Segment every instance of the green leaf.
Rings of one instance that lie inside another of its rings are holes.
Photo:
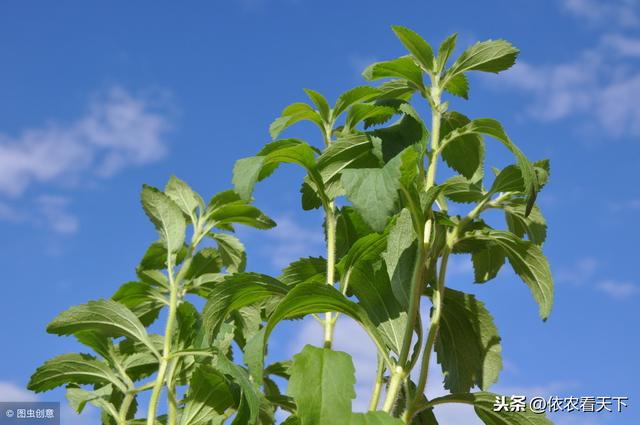
[[[408,209],[404,208],[400,213],[395,223],[389,233],[386,250],[382,255],[385,261],[388,275],[390,279],[393,294],[402,307],[407,307],[409,304],[410,285],[413,267],[412,266],[415,260],[416,250],[415,242],[417,237],[413,225],[411,215]]]
[[[103,410],[116,409],[113,405],[109,406],[110,404],[108,400],[109,397],[112,393],[112,389],[111,385],[107,385],[96,390],[90,391],[75,387],[68,387],[66,391],[66,396],[70,406],[74,410],[78,413],[82,413],[87,402]]]
[[[398,195],[401,160],[397,157],[381,168],[347,169],[342,172],[341,182],[349,199],[355,208],[374,231],[383,231],[389,218],[395,212]]]
[[[204,208],[204,202],[198,194],[190,188],[188,184],[174,176],[171,176],[166,186],[164,192],[169,198],[173,200],[186,216],[190,218],[194,215],[198,207]]]
[[[253,157],[241,158],[235,162],[233,169],[233,175],[232,182],[234,186],[234,190],[238,193],[243,200],[250,201],[252,192],[262,170],[265,160],[265,156],[255,156]]]
[[[447,72],[445,78],[453,76],[461,73],[473,70],[496,73],[503,71],[509,68],[514,64],[519,51],[508,42],[504,40],[487,40],[489,41],[478,42],[464,51]]]
[[[354,390],[355,380],[355,372],[351,358],[347,353],[338,352],[325,348],[318,348],[307,344],[299,354],[294,355],[290,371],[291,375],[287,389],[287,393],[295,399],[297,406],[297,414],[301,425],[349,425],[350,421],[352,400],[356,395]]]
[[[144,211],[154,224],[160,235],[162,242],[171,253],[177,252],[183,245],[185,237],[186,227],[186,223],[182,212],[175,202],[157,189],[150,186],[144,185],[141,195],[141,199]]]
[[[74,384],[93,384],[101,386],[108,383],[112,383],[122,391],[127,391],[126,387],[109,367],[106,363],[97,360],[92,356],[85,354],[72,353],[70,354],[65,354],[52,358],[39,367],[31,377],[27,387],[30,391],[40,392],[47,391],[62,385],[73,383]]]
[[[529,240],[537,245],[542,245],[546,239],[547,229],[546,222],[539,208],[534,205],[527,217],[525,211],[526,206],[522,203],[516,201],[502,207],[505,212],[506,220],[509,230],[516,235],[521,238],[526,234]]]
[[[482,390],[486,390],[497,381],[502,365],[500,338],[492,317],[482,302],[476,299],[473,295],[447,288],[445,292],[440,325],[435,345],[438,363],[441,365],[444,377],[444,387],[454,393],[461,393],[468,392],[472,387],[477,386]]]
[[[331,110],[329,105],[325,97],[319,93],[313,90],[309,89],[304,89],[305,92],[310,99],[316,107],[323,121],[327,124],[331,119]]]
[[[91,348],[102,357],[107,360],[111,360],[113,356],[111,351],[113,346],[111,342],[110,338],[99,332],[95,331],[85,331],[81,332],[77,332],[75,336],[78,341],[86,346]]]
[[[501,401],[499,395],[487,392],[478,392],[466,394],[453,394],[437,398],[432,400],[432,404],[457,403],[472,404],[476,413],[481,420],[487,425],[553,425],[553,422],[547,419],[545,414],[535,413],[530,410],[529,406],[525,404],[523,411],[514,411],[508,410],[495,411],[495,406],[497,401]],[[511,397],[505,397],[505,401],[509,406],[512,401]]]
[[[422,72],[411,57],[405,56],[393,60],[375,63],[366,68],[363,72],[363,77],[368,80],[375,80],[385,78],[400,78],[406,80],[412,86],[413,90],[418,90],[422,92],[425,90],[423,81]]]
[[[312,122],[322,129],[323,129],[322,117],[309,105],[307,103],[297,102],[286,107],[282,112],[280,117],[278,118],[270,125],[269,130],[271,136],[274,140],[287,128],[296,123],[304,120]]]
[[[368,86],[359,86],[349,90],[340,95],[333,110],[333,118],[336,118],[343,112],[353,105],[371,100],[380,94],[380,90],[376,88]]]
[[[238,385],[242,392],[242,400],[236,417],[232,423],[240,425],[251,425],[257,423],[260,406],[260,399],[263,397],[257,384],[251,381],[248,373],[245,369],[223,356],[217,356],[214,361],[217,369],[221,372],[231,377],[234,383]]]
[[[369,261],[379,258],[385,248],[387,243],[385,234],[372,233],[364,236],[359,239],[351,246],[349,250],[339,263],[338,267],[342,272],[344,276],[342,284],[347,284],[349,280],[349,276],[352,269],[362,262]]]
[[[363,261],[351,270],[349,281],[349,287],[367,313],[369,317],[380,332],[390,350],[399,355],[408,316],[394,296],[387,273],[381,261],[374,265],[371,261]]]
[[[451,94],[462,98],[467,100],[469,97],[469,85],[468,80],[465,74],[457,74],[448,80],[445,85],[444,89]]]
[[[210,236],[218,243],[218,250],[222,259],[223,264],[229,273],[241,272],[244,271],[246,264],[246,256],[245,247],[236,236],[220,233],[215,233]]]
[[[224,281],[213,287],[209,295],[209,298],[203,309],[202,314],[203,325],[209,331],[211,335],[215,335],[219,327],[228,316],[229,313],[242,307],[273,297],[281,297],[287,294],[288,287],[275,279],[268,276],[255,273],[239,273],[233,275],[227,276]]]
[[[505,145],[515,156],[524,181],[525,193],[527,197],[527,206],[526,211],[527,215],[532,207],[539,189],[538,179],[533,166],[522,152],[510,139],[506,134],[500,123],[496,120],[484,118],[485,119],[476,119],[463,126],[452,131],[444,137],[441,146],[445,149],[448,144],[454,140],[467,135],[474,134],[483,134],[488,135],[496,139]]]
[[[301,283],[309,282],[324,283],[326,280],[326,270],[327,264],[325,259],[321,257],[309,257],[307,258],[302,258],[290,264],[284,270],[279,280],[285,284],[291,286]]]
[[[405,423],[403,421],[397,418],[392,417],[388,413],[380,411],[372,411],[365,413],[352,413],[351,418],[349,424],[352,425],[402,425]]]
[[[489,192],[493,194],[501,192],[524,192],[525,190],[524,182],[522,173],[519,167],[515,165],[510,165],[501,170],[494,180],[494,181]]]
[[[210,366],[202,365],[193,374],[185,400],[186,400],[185,406],[180,421],[180,425],[201,425],[210,424],[212,420],[214,424],[221,424],[226,416],[224,416],[226,410],[234,405],[234,399],[229,384],[223,375]]]
[[[495,278],[504,264],[506,256],[504,250],[500,245],[488,242],[486,247],[480,250],[472,252],[471,255],[474,270],[475,283],[483,283]]]
[[[267,229],[275,227],[276,223],[256,207],[242,203],[230,203],[208,212],[206,216],[208,222],[216,226],[220,227],[221,225],[238,223],[259,229]]]
[[[96,301],[90,301],[86,304],[74,306],[58,315],[47,327],[47,332],[59,335],[69,335],[80,331],[93,330],[99,331],[108,336],[114,337],[125,336],[135,339],[146,345],[155,353],[155,348],[151,342],[144,326],[131,310],[119,303],[111,300],[100,300]]]
[[[529,241],[523,240],[510,232],[494,230],[472,231],[463,238],[497,243],[504,251],[513,269],[529,287],[535,300],[538,304],[540,316],[544,321],[549,317],[553,302],[553,281],[548,262],[539,246]]]
[[[458,175],[450,178],[442,184],[443,190],[443,194],[448,198],[455,202],[462,203],[478,202],[485,198],[486,194],[480,185],[464,178],[463,176]]]
[[[196,278],[204,274],[211,273],[219,273],[223,265],[223,260],[218,250],[210,247],[205,247],[193,255],[192,259],[188,266],[188,270],[184,275],[184,279],[188,280]]]
[[[160,311],[165,304],[162,293],[156,288],[147,282],[134,282],[124,283],[112,297],[112,300],[123,305],[133,312],[144,326],[148,326],[156,320]]]
[[[458,33],[454,33],[442,42],[439,48],[437,57],[436,62],[436,66],[435,73],[441,73],[444,69],[448,60],[456,46],[457,34]]]
[[[451,139],[442,150],[442,158],[450,167],[468,179],[481,178],[483,173],[484,145],[482,138],[478,133],[467,133]],[[470,120],[465,116],[457,112],[447,112],[442,116],[441,127],[441,137],[444,139],[455,130],[460,129],[469,124]]]
[[[415,32],[405,27],[399,26],[392,26],[393,31],[403,44],[425,71],[431,73],[434,69],[434,55],[431,46],[419,35]]]
[[[374,232],[372,228],[368,225],[357,211],[352,206],[346,206],[338,209],[336,216],[336,254],[337,258],[342,258],[351,248],[355,242],[364,236]]]

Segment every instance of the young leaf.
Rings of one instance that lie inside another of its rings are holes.
[[[141,342],[155,352],[155,348],[152,343],[143,324],[127,307],[117,302],[110,300],[89,301],[85,304],[74,306],[58,315],[47,327],[47,332],[59,335],[67,335],[86,330],[96,330],[113,337],[126,336]]]
[[[419,35],[415,32],[407,28],[400,26],[392,26],[393,31],[403,44],[425,71],[431,73],[434,69],[434,55],[431,46]]]
[[[213,421],[220,424],[225,418],[224,414],[227,409],[234,405],[234,399],[228,382],[222,374],[210,366],[202,365],[193,374],[187,394],[185,406],[180,419],[180,425],[204,425]]]
[[[467,239],[497,243],[504,251],[513,269],[529,287],[535,300],[539,305],[539,313],[542,319],[546,320],[550,313],[553,302],[553,282],[550,269],[547,260],[539,246],[529,241],[522,240],[515,235],[509,232],[493,230],[473,231],[464,238]]]
[[[502,366],[500,338],[492,317],[482,302],[477,300],[473,295],[446,288],[440,326],[435,344],[435,351],[444,375],[444,387],[454,393],[467,393],[474,385],[486,391],[497,380]]]
[[[469,85],[468,80],[465,74],[458,74],[447,80],[446,84],[444,85],[444,89],[451,94],[462,98],[466,100],[469,98]]]
[[[310,99],[314,104],[319,112],[320,116],[325,123],[329,122],[331,118],[331,110],[329,105],[325,97],[319,93],[313,90],[309,89],[304,89],[305,92]]]
[[[461,73],[473,70],[496,73],[503,71],[509,68],[514,64],[519,51],[508,42],[504,40],[487,40],[489,41],[478,42],[463,52],[447,72],[446,75],[448,78]]]
[[[370,80],[375,80],[385,78],[400,78],[406,80],[413,90],[418,90],[423,93],[425,89],[423,81],[422,71],[416,64],[412,58],[408,56],[404,56],[393,60],[382,62],[378,62],[371,65],[364,70],[362,74],[365,79]]]
[[[431,404],[458,403],[463,403],[473,405],[476,413],[481,420],[487,425],[502,425],[506,424],[515,425],[553,425],[553,422],[547,419],[544,413],[540,413],[534,412],[526,405],[522,411],[514,411],[511,409],[502,409],[498,411],[494,408],[497,402],[501,402],[502,396],[487,392],[475,392],[477,393],[459,394],[453,394],[433,399]],[[508,405],[513,402],[511,397],[504,397],[504,401]]]
[[[436,66],[435,73],[439,74],[443,71],[445,67],[447,62],[456,46],[457,34],[458,33],[454,33],[442,42],[439,48],[437,57],[436,62]]]
[[[110,383],[122,391],[127,391],[127,387],[122,382],[109,367],[106,363],[97,360],[92,356],[85,354],[72,353],[58,356],[51,359],[38,368],[29,381],[27,388],[32,391],[39,392],[47,391],[59,386],[71,383],[76,384],[93,384],[101,386]]]
[[[318,113],[309,105],[307,103],[297,102],[286,107],[282,112],[280,117],[275,120],[269,127],[269,131],[272,138],[274,140],[288,127],[298,122],[305,120],[309,121],[317,125],[322,130],[324,130],[322,119]]]
[[[159,232],[162,242],[171,253],[177,252],[183,245],[185,237],[186,227],[186,223],[182,212],[175,202],[171,200],[168,196],[156,189],[150,186],[144,185],[141,195],[141,198],[144,211],[154,224]]]
[[[190,218],[194,216],[195,212],[198,207],[204,208],[204,202],[200,196],[195,192],[183,181],[174,176],[171,176],[165,188],[165,194],[175,202],[177,206],[181,209],[186,216]]]
[[[349,90],[340,95],[333,110],[333,116],[336,118],[350,107],[358,103],[365,102],[373,99],[380,94],[380,90],[376,88],[368,86],[360,86]]]
[[[306,345],[299,354],[294,355],[290,371],[291,375],[287,389],[287,393],[295,399],[297,407],[297,415],[302,425],[349,425],[351,413],[351,404],[356,395],[354,390],[355,382],[355,372],[351,358],[348,354],[325,348],[318,348]]]

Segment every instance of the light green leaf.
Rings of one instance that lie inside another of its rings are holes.
[[[348,283],[351,270],[360,263],[366,261],[370,261],[379,258],[385,248],[387,243],[385,234],[372,233],[366,235],[355,241],[346,254],[341,260],[338,265],[338,268],[342,271],[344,278],[342,283],[344,284]]]
[[[270,126],[269,129],[271,137],[275,140],[285,129],[296,123],[304,120],[312,122],[322,129],[323,129],[322,117],[309,105],[307,103],[297,102],[286,107],[282,112],[280,117],[275,120]]]
[[[242,203],[231,203],[207,212],[206,218],[208,222],[219,228],[221,225],[238,223],[259,229],[267,229],[275,227],[276,223],[256,207]]]
[[[190,218],[195,215],[196,209],[199,207],[204,208],[204,202],[198,194],[190,188],[188,184],[174,176],[171,176],[165,188],[165,194],[174,201],[177,206],[181,209],[186,216]]]
[[[500,338],[492,317],[482,302],[477,300],[473,295],[446,288],[444,298],[441,321],[435,344],[435,351],[437,355],[437,361],[441,365],[444,377],[444,387],[452,392],[459,393],[469,392],[472,387],[477,386],[481,389],[486,390],[497,381],[502,366]]]
[[[290,371],[291,375],[287,389],[287,393],[295,399],[297,406],[297,414],[301,425],[349,425],[350,421],[352,400],[356,395],[354,390],[355,380],[355,372],[351,358],[347,353],[338,352],[325,348],[318,348],[307,344],[299,354],[294,355]]]
[[[154,224],[160,235],[161,239],[169,252],[175,253],[182,247],[184,242],[186,229],[186,223],[182,212],[175,202],[166,195],[157,189],[150,186],[144,185],[141,195],[142,206],[146,214]]]
[[[416,253],[416,235],[409,210],[404,208],[399,215],[395,223],[389,233],[386,250],[382,255],[385,261],[387,270],[390,280],[393,294],[402,307],[407,307],[409,304],[409,297],[411,277]]]
[[[442,42],[439,48],[437,57],[436,62],[436,66],[435,73],[439,74],[443,71],[445,67],[447,62],[456,46],[457,34],[458,33],[454,33]]]
[[[380,93],[380,90],[376,88],[368,86],[359,86],[349,90],[340,95],[333,110],[333,119],[337,118],[344,111],[356,104],[372,100],[374,98]]]
[[[442,185],[443,189],[443,194],[448,198],[455,202],[462,203],[466,203],[477,202],[485,198],[486,194],[480,185],[464,178],[463,176],[457,175],[459,176],[454,176],[445,181]]]
[[[434,69],[434,55],[431,46],[419,35],[415,32],[407,28],[400,26],[392,26],[393,31],[405,47],[417,61],[425,71],[431,73]]]
[[[186,400],[185,406],[180,421],[180,425],[201,425],[210,424],[212,420],[214,424],[221,424],[225,417],[224,415],[226,410],[234,405],[234,398],[229,384],[223,375],[210,366],[202,365],[193,374],[185,400]]]
[[[246,265],[246,256],[245,247],[238,238],[232,235],[221,233],[214,233],[210,235],[218,243],[218,250],[222,259],[223,264],[229,273],[242,272]]]
[[[238,193],[243,200],[250,201],[254,186],[258,180],[259,176],[265,161],[265,156],[255,156],[253,157],[242,158],[236,161],[233,168],[233,175],[232,182],[234,186],[234,190]]]
[[[309,257],[307,258],[302,258],[290,264],[284,270],[279,280],[285,284],[291,286],[301,283],[309,282],[324,283],[326,280],[326,270],[327,264],[325,259],[321,257]]]
[[[374,411],[376,412],[358,413],[352,413],[350,422],[348,423],[351,425],[402,425],[405,423],[403,421],[397,418],[392,417],[388,413],[380,411]]]
[[[155,348],[151,342],[144,326],[131,310],[119,303],[111,300],[99,300],[97,301],[90,301],[86,304],[74,306],[58,315],[47,327],[47,332],[59,335],[67,335],[86,330],[97,330],[108,336],[115,337],[126,336],[141,342],[155,352]]]
[[[240,366],[234,363],[225,356],[217,356],[214,361],[217,370],[231,377],[234,383],[240,387],[242,394],[242,399],[235,420],[231,423],[241,425],[253,425],[257,421],[260,408],[260,399],[263,397],[257,384],[251,381],[248,372]]]
[[[451,94],[460,97],[464,99],[468,99],[469,95],[469,85],[468,80],[465,74],[457,74],[448,80],[445,85],[444,89]]]
[[[255,273],[239,273],[225,277],[224,281],[214,286],[209,295],[209,298],[203,309],[202,314],[203,325],[210,333],[210,335],[215,335],[219,327],[226,318],[230,312],[263,300],[273,297],[281,297],[287,294],[288,287],[275,279],[268,276]]]
[[[445,78],[449,78],[457,74],[473,70],[496,73],[503,71],[509,68],[514,64],[519,51],[508,42],[504,40],[486,40],[488,41],[478,42],[464,51],[447,72]]]
[[[305,92],[310,99],[314,104],[319,112],[320,116],[325,123],[329,122],[331,118],[331,110],[329,105],[325,97],[319,93],[313,90],[309,89],[304,89]]]
[[[529,287],[535,300],[539,305],[539,312],[542,319],[546,320],[550,313],[553,302],[553,281],[550,269],[547,260],[539,246],[529,241],[523,240],[512,233],[504,231],[492,230],[473,231],[463,237],[466,239],[493,242],[502,247],[513,269]]]
[[[96,390],[90,391],[75,387],[68,387],[66,391],[66,396],[70,406],[74,410],[78,413],[82,413],[87,402],[103,410],[109,410],[113,409],[115,412],[115,407],[109,403],[108,399],[111,395],[112,391],[111,385],[107,385]]]
[[[525,404],[523,411],[514,411],[508,410],[495,411],[496,402],[502,401],[499,395],[487,392],[478,392],[466,394],[453,394],[433,399],[431,404],[458,403],[463,403],[473,405],[476,413],[481,420],[487,425],[554,425],[551,421],[546,418],[545,414],[535,413],[530,410],[529,406]],[[508,407],[512,401],[511,397],[505,397],[504,400]]]
[[[72,353],[70,354],[65,354],[52,358],[39,367],[31,377],[27,387],[30,391],[40,392],[47,391],[62,385],[73,383],[74,384],[93,384],[102,386],[110,382],[122,391],[127,391],[126,387],[109,367],[105,362],[96,360],[93,356],[85,354]]]
[[[165,299],[161,291],[157,288],[146,282],[134,282],[136,281],[123,284],[112,297],[112,300],[123,305],[133,312],[143,325],[148,326],[156,320],[160,311],[166,303]]]
[[[341,182],[349,199],[355,208],[374,231],[382,231],[390,216],[395,212],[398,195],[401,160],[397,157],[381,168],[346,169],[342,173]]]
[[[410,56],[405,56],[393,60],[382,62],[378,62],[371,65],[364,70],[362,74],[365,79],[370,80],[375,80],[385,78],[400,78],[405,80],[412,86],[413,90],[418,90],[422,92],[425,90],[422,75],[422,71]]]
[[[529,240],[538,245],[542,245],[546,239],[547,229],[546,222],[539,208],[534,205],[528,216],[525,216],[525,204],[515,201],[503,206],[507,224],[510,231],[521,238],[526,234]]]

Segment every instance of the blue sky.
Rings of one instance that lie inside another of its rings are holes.
[[[476,293],[492,310],[502,335],[506,367],[495,391],[536,395],[630,396],[629,408],[622,414],[556,415],[557,424],[631,424],[640,422],[637,406],[640,347],[637,330],[640,289],[637,248],[640,193],[637,174],[640,152],[640,3],[629,0],[573,0],[450,2],[402,1],[393,9],[387,1],[246,0],[222,2],[190,2],[188,7],[174,2],[62,2],[33,4],[6,0],[0,7],[0,268],[2,275],[0,306],[0,399],[35,399],[23,389],[31,373],[46,358],[78,348],[72,339],[47,335],[45,324],[66,307],[112,294],[120,284],[133,278],[135,265],[155,234],[138,204],[141,184],[163,185],[171,173],[185,180],[206,197],[229,187],[234,160],[255,154],[268,139],[267,126],[286,104],[303,99],[303,88],[314,88],[333,100],[342,91],[363,83],[360,72],[368,63],[405,54],[389,28],[393,23],[411,27],[435,45],[452,32],[458,32],[460,46],[489,38],[506,38],[522,50],[517,66],[502,76],[472,76],[470,101],[451,100],[453,107],[472,117],[497,117],[531,159],[551,158],[553,177],[539,200],[551,228],[545,247],[556,281],[556,303],[548,323],[542,323],[526,287],[510,272],[483,286],[472,285],[470,268],[463,257],[454,261],[449,285]],[[299,210],[298,170],[286,167],[256,191],[256,203],[281,225],[271,232],[242,231],[251,270],[275,274],[289,259],[321,253],[320,215]],[[274,356],[288,356],[315,334],[314,324],[303,322],[278,329]],[[338,334],[338,346],[353,351],[359,374],[365,374],[373,358],[350,323],[344,322]],[[443,411],[440,418],[462,418],[472,424],[468,411]],[[94,411],[82,418],[67,418],[67,424],[97,423]],[[65,400],[62,390],[38,396],[40,400]],[[319,144],[311,128],[302,127],[297,135]],[[508,158],[498,149],[488,159],[501,166]]]

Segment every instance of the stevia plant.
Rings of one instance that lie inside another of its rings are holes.
[[[535,198],[549,176],[549,161],[531,162],[510,139],[499,122],[487,118],[471,119],[452,109],[445,97],[469,98],[468,72],[474,71],[498,73],[512,67],[519,51],[504,40],[478,42],[452,61],[457,35],[445,39],[436,53],[418,34],[404,27],[392,27],[409,55],[371,65],[362,74],[368,81],[385,80],[381,85],[356,87],[340,95],[332,107],[323,95],[308,89],[309,102],[288,105],[270,127],[272,140],[255,156],[238,160],[233,171],[234,190],[218,194],[207,204],[184,183],[173,177],[163,192],[146,186],[142,193],[142,204],[161,236],[146,252],[137,270],[139,281],[124,284],[111,300],[94,301],[65,311],[48,326],[49,333],[72,335],[100,355],[66,354],[48,361],[35,372],[28,387],[41,392],[65,384],[70,402],[80,412],[87,402],[100,407],[106,424],[274,424],[277,409],[288,414],[282,423],[289,425],[437,425],[434,407],[446,403],[470,404],[485,424],[543,425],[552,423],[542,414],[494,409],[498,395],[488,392],[502,368],[500,337],[490,312],[475,295],[447,287],[447,267],[451,255],[469,254],[477,284],[493,280],[506,262],[529,288],[545,321],[549,315],[554,294],[549,265],[541,250],[547,228]],[[300,190],[303,210],[322,209],[327,256],[302,258],[288,265],[277,278],[246,271],[243,245],[232,234],[236,223],[267,229],[275,224],[251,204],[254,186],[272,174],[281,163],[296,164],[306,171]],[[334,330],[341,314],[359,323],[377,348],[378,363],[368,413],[352,413],[355,379],[351,356],[332,349]],[[311,315],[324,328],[323,339],[287,360],[265,365],[270,335],[279,322]],[[488,140],[501,144],[514,155],[515,163],[485,176],[485,147]],[[449,394],[429,400],[424,392],[429,382],[430,359],[434,351]],[[280,138],[281,133],[300,121],[311,121],[320,131],[316,146],[297,138]],[[161,309],[168,309],[163,336],[147,331]],[[145,419],[136,413],[138,394],[152,392]],[[494,227],[482,219],[487,210],[502,211],[505,223]],[[200,312],[189,299],[198,296],[208,299]],[[166,414],[158,413],[158,398],[166,398]],[[460,215],[450,213],[449,204],[468,213]],[[430,305],[430,312],[422,318],[421,303]],[[191,226],[191,241],[185,242],[186,226]],[[199,249],[203,238],[216,242]],[[420,116],[428,112],[431,119],[428,126]]]

